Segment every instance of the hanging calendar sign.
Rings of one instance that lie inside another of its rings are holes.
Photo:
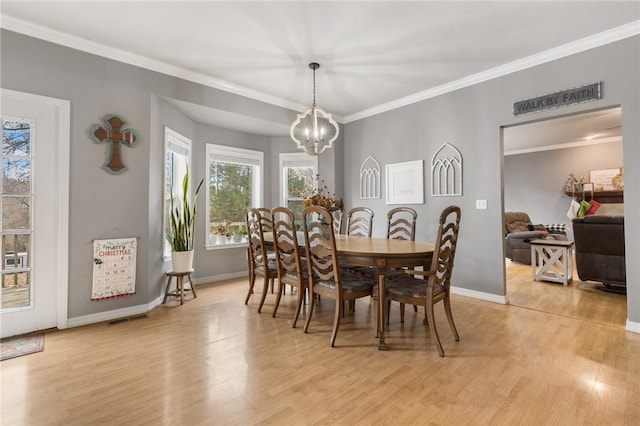
[[[132,238],[93,240],[93,282],[91,300],[100,300],[135,294],[136,260],[137,242],[137,238]]]

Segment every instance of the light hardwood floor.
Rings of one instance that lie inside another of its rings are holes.
[[[400,324],[397,304],[393,307],[387,340],[389,352],[377,351],[370,300],[358,300],[355,313],[345,316],[334,348],[329,347],[333,315],[333,301],[321,300],[308,334],[290,327],[296,298],[288,293],[283,297],[276,319],[271,317],[275,295],[269,294],[262,314],[256,313],[259,296],[254,295],[245,307],[246,279],[198,286],[198,299],[153,309],[145,318],[109,325],[104,323],[47,333],[44,352],[1,362],[1,425],[127,425],[326,424],[533,425],[550,424],[573,425],[636,425],[640,416],[640,335],[624,331],[621,298],[609,303],[607,293],[597,293],[598,298],[577,296],[576,287],[531,282],[527,272],[518,275],[517,268],[508,268],[510,277],[522,281],[507,287],[513,304],[503,305],[452,295],[452,308],[461,341],[454,341],[441,306],[436,307],[438,326],[446,357],[440,358],[427,328],[421,326],[422,316],[408,307],[405,324]],[[566,296],[576,306],[545,314],[542,302],[533,301],[540,293]],[[601,303],[611,307],[613,314],[599,313]]]

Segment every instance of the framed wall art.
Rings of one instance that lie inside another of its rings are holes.
[[[615,190],[618,189],[613,182],[613,178],[620,174],[621,170],[620,168],[613,168],[609,169],[591,170],[590,173],[590,181],[594,184],[596,192],[597,191]]]
[[[386,204],[424,204],[424,173],[423,160],[417,160],[408,162],[389,164],[385,165],[386,179]]]

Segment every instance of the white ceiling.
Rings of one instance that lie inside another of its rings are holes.
[[[341,121],[347,122],[460,87],[618,39],[640,33],[640,1],[534,1],[530,2],[484,1],[451,2],[441,1],[315,1],[179,1],[124,1],[5,1],[0,2],[2,27],[79,49],[192,80],[298,111],[308,107],[312,99],[312,75],[307,63],[317,61],[322,65],[317,72],[317,104]],[[200,122],[211,124],[238,122],[241,127],[247,118],[174,101],[174,105]],[[269,126],[258,120],[248,124],[266,134],[287,134],[282,125]]]

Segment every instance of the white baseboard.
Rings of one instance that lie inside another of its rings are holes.
[[[146,304],[102,312],[77,317],[69,318],[67,321],[67,327],[74,327],[97,323],[146,313],[150,311],[161,304],[164,294],[154,300]]]
[[[230,273],[198,278],[193,280],[194,284],[197,285],[227,280],[232,279],[240,278],[244,277],[248,279],[248,271],[242,271],[240,272]]]
[[[626,322],[626,328],[625,326],[626,331],[637,333],[640,333],[640,323],[636,322],[631,322],[628,318]]]
[[[508,304],[508,299],[506,295],[502,296],[492,294],[453,286],[451,286],[450,290],[452,294],[456,294],[473,298],[500,304]]]
[[[164,297],[164,293],[152,301],[146,304],[119,309],[101,312],[67,319],[67,323],[65,328],[74,327],[92,324],[146,313],[150,311],[161,304]],[[204,277],[193,279],[194,285],[198,285],[208,283],[238,278],[247,277],[249,273],[245,272],[241,272]]]

